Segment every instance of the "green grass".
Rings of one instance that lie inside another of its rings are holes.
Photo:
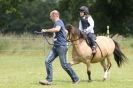
[[[92,77],[93,81],[91,82],[87,82],[88,78],[86,72],[86,67],[83,63],[74,66],[72,67],[75,71],[79,77],[81,81],[78,85],[73,85],[70,78],[66,72],[61,68],[58,58],[53,62],[54,77],[53,81],[53,85],[49,86],[40,85],[38,82],[46,77],[46,73],[44,63],[44,59],[48,53],[50,49],[51,46],[45,44],[45,46],[44,47],[43,39],[40,37],[35,38],[34,41],[31,37],[27,37],[30,39],[26,40],[28,38],[26,37],[19,37],[18,41],[17,39],[18,37],[13,38],[13,36],[9,37],[5,37],[7,38],[5,40],[2,36],[0,42],[4,42],[2,40],[3,38],[5,42],[2,44],[6,47],[1,48],[0,53],[0,88],[88,88],[133,88],[133,54],[132,56],[133,49],[132,45],[133,43],[131,38],[120,41],[118,41],[120,44],[122,49],[129,59],[127,63],[121,68],[118,68],[113,58],[112,59],[112,67],[109,74],[107,81],[103,82],[102,80],[103,74],[103,70],[100,64],[99,63],[91,65]],[[71,59],[71,49],[69,49],[68,56],[69,56],[68,61],[72,60]],[[5,43],[6,43],[8,47],[7,48],[4,44]],[[28,48],[23,48],[24,46]],[[10,40],[10,39],[14,39],[15,40]],[[25,38],[24,40],[21,38]]]
[[[0,54],[6,53],[7,55],[7,53],[12,54],[20,54],[31,53],[36,52],[33,54],[38,54],[45,50],[49,49],[51,46],[49,46],[47,42],[46,43],[46,39],[44,42],[44,38],[40,35],[36,36],[35,34],[34,36],[30,34],[25,34],[17,36],[19,35],[12,35],[8,34],[10,35],[7,35],[3,36],[5,35],[0,35]]]
[[[103,82],[102,79],[103,73],[102,66],[101,68],[100,64],[93,64],[91,67],[92,71],[92,75],[93,81],[91,82],[87,82],[86,66],[84,64],[80,64],[73,66],[73,68],[81,80],[81,82],[77,85],[73,85],[70,78],[62,68],[61,67],[58,58],[53,62],[54,72],[54,78],[53,83],[55,83],[51,86],[44,86],[39,84],[38,81],[45,78],[46,74],[46,72],[44,67],[44,63],[43,55],[39,56],[31,55],[32,56],[26,55],[2,55],[4,56],[0,56],[0,88],[45,88],[43,87],[50,88],[71,88],[75,87],[80,88],[87,88],[85,87],[94,88],[132,88],[133,86],[133,69],[132,71],[133,65],[133,60],[132,58],[133,56],[130,56],[129,61],[127,64],[120,69],[116,66],[116,64],[113,59],[113,65],[110,71],[109,77],[107,81]]]

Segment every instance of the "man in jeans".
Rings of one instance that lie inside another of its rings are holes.
[[[54,32],[55,34],[54,40],[54,44],[52,49],[48,55],[45,61],[47,76],[45,80],[43,80],[39,81],[40,84],[47,85],[51,85],[53,80],[52,81],[53,77],[53,74],[52,63],[55,59],[58,55],[59,56],[60,62],[62,67],[68,74],[71,78],[73,83],[75,84],[79,82],[79,79],[76,74],[72,69],[70,65],[70,64],[67,63],[66,58],[67,49],[66,44],[67,43],[66,40],[66,34],[65,27],[63,22],[60,18],[59,16],[59,12],[56,10],[54,10],[50,12],[50,18],[54,23],[54,27],[50,29],[42,29],[41,33],[42,32]]]

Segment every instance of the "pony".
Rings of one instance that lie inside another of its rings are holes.
[[[72,61],[70,61],[70,65],[73,66],[71,65],[79,64],[81,62],[85,64],[86,64],[87,68],[88,81],[89,79],[89,81],[93,80],[91,78],[91,72],[90,67],[91,63],[96,63],[100,62],[102,67],[103,67],[104,73],[103,80],[106,80],[108,76],[108,73],[111,67],[111,64],[112,66],[110,59],[111,61],[111,55],[114,55],[114,58],[116,62],[118,67],[121,67],[124,62],[126,62],[127,58],[121,50],[118,43],[114,40],[108,37],[104,36],[98,36],[96,39],[97,48],[96,49],[96,53],[94,54],[93,55],[91,47],[87,44],[86,39],[81,31],[72,25],[70,24],[66,26],[66,30],[68,31],[68,37],[67,35],[68,40],[72,43]]]

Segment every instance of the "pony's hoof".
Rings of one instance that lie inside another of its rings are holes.
[[[103,78],[103,81],[106,81],[106,78]]]

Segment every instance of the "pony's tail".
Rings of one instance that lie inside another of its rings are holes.
[[[114,40],[113,40],[115,44],[115,49],[113,53],[114,54],[114,58],[119,68],[120,67],[121,67],[124,62],[126,62],[127,58],[123,53],[120,48],[118,43]]]

